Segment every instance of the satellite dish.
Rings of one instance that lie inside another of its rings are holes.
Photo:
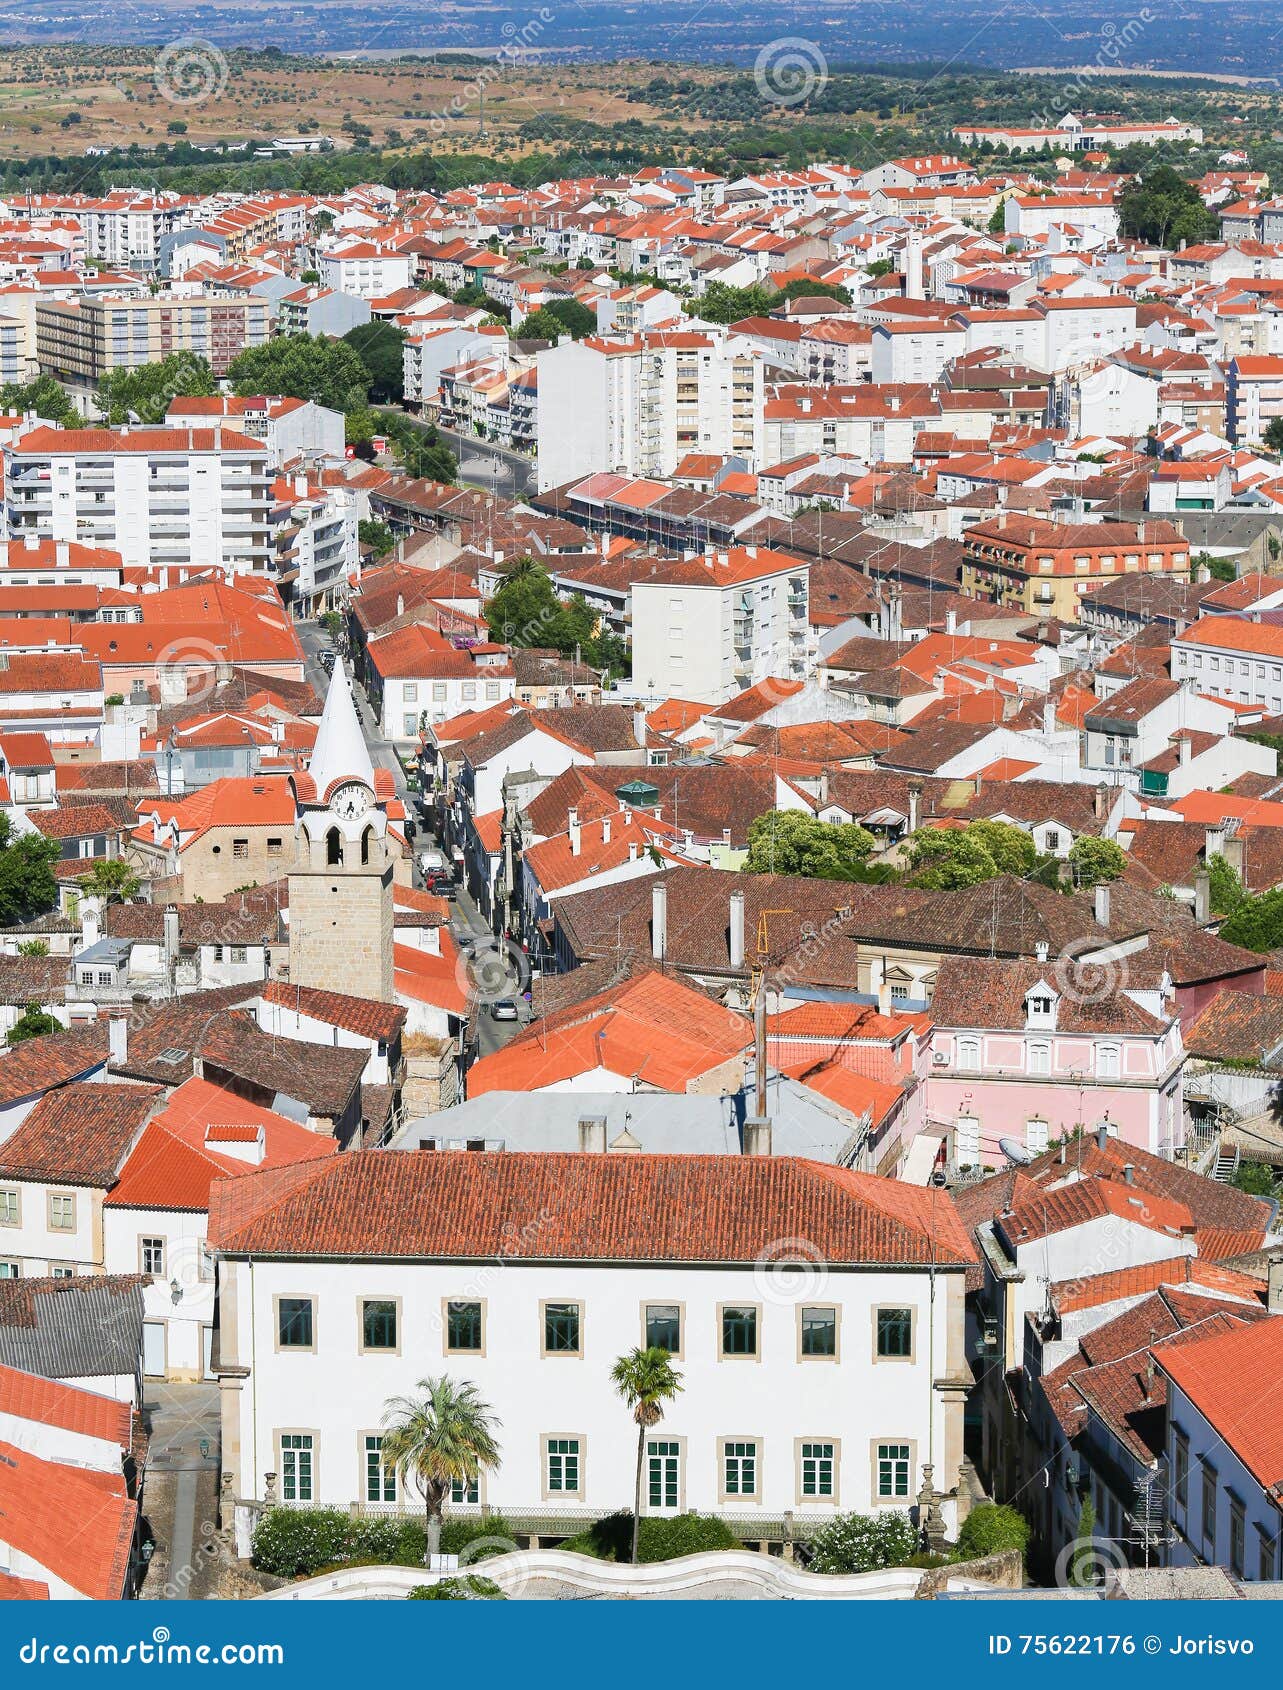
[[[998,1147],[1011,1164],[1015,1166],[1021,1166],[1028,1165],[1034,1159],[1032,1153],[1025,1147],[1013,1139],[1004,1137],[999,1139]]]

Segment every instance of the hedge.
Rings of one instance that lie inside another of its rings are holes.
[[[423,1518],[404,1515],[356,1517],[343,1510],[274,1508],[262,1515],[253,1537],[252,1561],[257,1569],[284,1578],[310,1577],[321,1571],[352,1564],[423,1566],[426,1554],[426,1528]],[[512,1539],[512,1532],[502,1517],[492,1514],[487,1520],[472,1516],[448,1516],[442,1521],[441,1553],[458,1555],[478,1538]],[[478,1560],[502,1551],[498,1545],[478,1555]]]
[[[507,1600],[506,1595],[494,1581],[480,1576],[465,1578],[445,1578],[432,1585],[421,1585],[413,1587],[408,1593],[407,1600],[455,1600],[468,1599]]]
[[[670,1517],[643,1517],[640,1524],[638,1558],[641,1563],[660,1562],[709,1551],[739,1548],[739,1540],[718,1517],[693,1513]],[[592,1556],[598,1559],[628,1563],[631,1556],[633,1517],[631,1511],[622,1511],[597,1521],[584,1531],[559,1545],[563,1550]]]

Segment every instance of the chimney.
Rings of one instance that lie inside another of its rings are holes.
[[[603,845],[608,845],[611,840],[611,817],[605,817],[602,822],[602,841]]]
[[[1049,696],[1044,702],[1043,709],[1042,730],[1045,735],[1053,735],[1057,729],[1057,715],[1055,699]]]
[[[1128,1163],[1122,1167],[1122,1178],[1124,1183],[1130,1186],[1135,1186],[1135,1168],[1134,1164]]]
[[[396,614],[398,618],[402,617],[405,613],[404,596],[398,593]]]
[[[128,1035],[129,1029],[128,1016],[114,1013],[109,1019],[108,1025],[109,1041],[109,1060],[115,1064],[123,1064],[128,1058]]]
[[[667,956],[667,888],[662,875],[657,876],[652,891],[652,956],[655,961],[664,962]]]
[[[579,1151],[585,1153],[604,1154],[607,1146],[606,1134],[607,1122],[605,1117],[585,1117],[578,1120]]]
[[[920,817],[920,805],[923,788],[923,783],[918,780],[912,780],[908,786],[908,802],[909,806],[908,821],[908,832],[913,835],[918,830]]]
[[[731,893],[729,904],[729,955],[731,969],[743,969],[745,956],[745,898],[742,890]]]
[[[1105,817],[1108,798],[1108,789],[1103,782],[1097,785],[1094,796],[1094,815],[1097,820],[1101,820]]]
[[[1269,1263],[1267,1269],[1267,1309],[1270,1314],[1283,1314],[1283,1257],[1275,1257]]]
[[[945,635],[952,636],[956,634],[957,624],[957,618],[956,611],[951,609],[946,612],[945,621]]]
[[[769,1118],[751,1117],[744,1122],[743,1137],[743,1151],[746,1156],[762,1156],[769,1157],[772,1153],[772,1127]]]
[[[1095,889],[1095,917],[1097,924],[1103,928],[1108,928],[1110,921],[1110,888],[1106,885],[1098,885]]]
[[[1035,948],[1036,960],[1041,963],[1046,962],[1049,957],[1049,942],[1045,939],[1037,940]]]
[[[1107,1148],[1109,1135],[1107,1124],[1103,1121],[1097,1125],[1096,1132],[1096,1142],[1098,1150],[1103,1151]]]
[[[571,855],[576,857],[580,854],[581,842],[581,833],[577,807],[572,805],[568,811],[568,831]]]
[[[1207,870],[1202,870],[1195,876],[1195,920],[1201,925],[1208,923],[1211,917],[1210,906],[1210,879]]]
[[[880,981],[877,991],[877,1003],[878,1013],[883,1016],[890,1016],[892,1009],[890,986],[885,978]]]
[[[767,1053],[766,1030],[767,994],[765,980],[761,979],[759,985],[754,1010],[755,1121],[767,1122]]]
[[[628,861],[631,863],[637,861],[638,849],[636,841],[630,841],[628,845]]]
[[[164,951],[167,963],[171,965],[177,961],[180,947],[179,936],[179,915],[176,905],[170,904],[165,907],[163,914],[163,929]]]
[[[55,567],[64,568],[69,565],[69,542],[58,539],[55,543]]]
[[[83,948],[88,949],[97,942],[100,936],[100,918],[98,906],[85,902],[80,906],[81,922],[81,932]]]
[[[633,712],[633,736],[637,747],[646,748],[646,718],[645,711],[640,707],[636,707]]]

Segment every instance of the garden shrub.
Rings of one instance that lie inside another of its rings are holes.
[[[962,1560],[978,1559],[1013,1549],[1024,1551],[1028,1544],[1030,1533],[1029,1524],[1016,1509],[1009,1506],[986,1503],[973,1509],[960,1530],[957,1546],[957,1557]]]
[[[426,1526],[423,1518],[410,1515],[355,1517],[340,1509],[275,1509],[269,1510],[260,1521],[253,1538],[253,1565],[260,1570],[285,1578],[310,1577],[319,1572],[352,1565],[423,1565],[426,1553]],[[447,1516],[442,1522],[441,1553],[458,1555],[479,1538],[511,1539],[511,1529],[502,1517],[494,1513],[487,1519],[471,1516]],[[501,1542],[479,1551],[478,1560],[504,1552]]]
[[[693,1512],[671,1517],[643,1517],[640,1525],[638,1554],[640,1563],[655,1563],[709,1551],[735,1549],[740,1541],[718,1517]],[[633,1517],[630,1511],[621,1511],[598,1521],[560,1546],[563,1550],[627,1564],[630,1559]]]
[[[838,1516],[820,1528],[806,1543],[805,1549],[810,1571],[831,1574],[852,1574],[869,1572],[907,1565],[921,1548],[918,1532],[907,1513],[896,1510],[870,1515],[854,1513]]]

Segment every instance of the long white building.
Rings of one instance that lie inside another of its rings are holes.
[[[269,533],[270,498],[265,444],[215,422],[211,428],[134,427],[63,430],[51,426],[34,429],[4,448],[5,500],[4,537],[74,542],[119,552],[125,566],[216,565],[237,572],[266,572],[271,552]]]
[[[553,1538],[632,1503],[637,1431],[609,1376],[618,1357],[646,1343],[670,1349],[684,1387],[645,1441],[642,1509],[656,1515],[703,1510],[733,1517],[745,1538],[779,1539],[790,1515],[796,1532],[838,1512],[910,1507],[930,1462],[938,1491],[954,1489],[963,1452],[963,1403],[972,1379],[964,1357],[964,1276],[973,1248],[947,1194],[791,1158],[660,1156],[599,1151],[581,1153],[355,1152],[276,1184],[270,1174],[215,1185],[209,1236],[218,1253],[223,1465],[239,1499],[419,1512],[418,1492],[380,1466],[382,1423],[387,1402],[434,1374],[472,1383],[497,1417],[501,1462],[469,1495],[457,1488],[453,1508],[494,1507],[519,1530]]]
[[[602,470],[637,476],[671,476],[682,458],[692,452],[740,456],[753,469],[762,465],[763,368],[761,355],[742,339],[691,330],[612,340],[595,337],[562,344],[538,354],[538,470],[540,489],[564,484],[578,476]]]
[[[809,621],[809,564],[771,549],[748,546],[696,556],[648,561],[631,583],[633,673],[641,687],[657,695],[719,702],[770,677],[803,680],[815,656]]]

